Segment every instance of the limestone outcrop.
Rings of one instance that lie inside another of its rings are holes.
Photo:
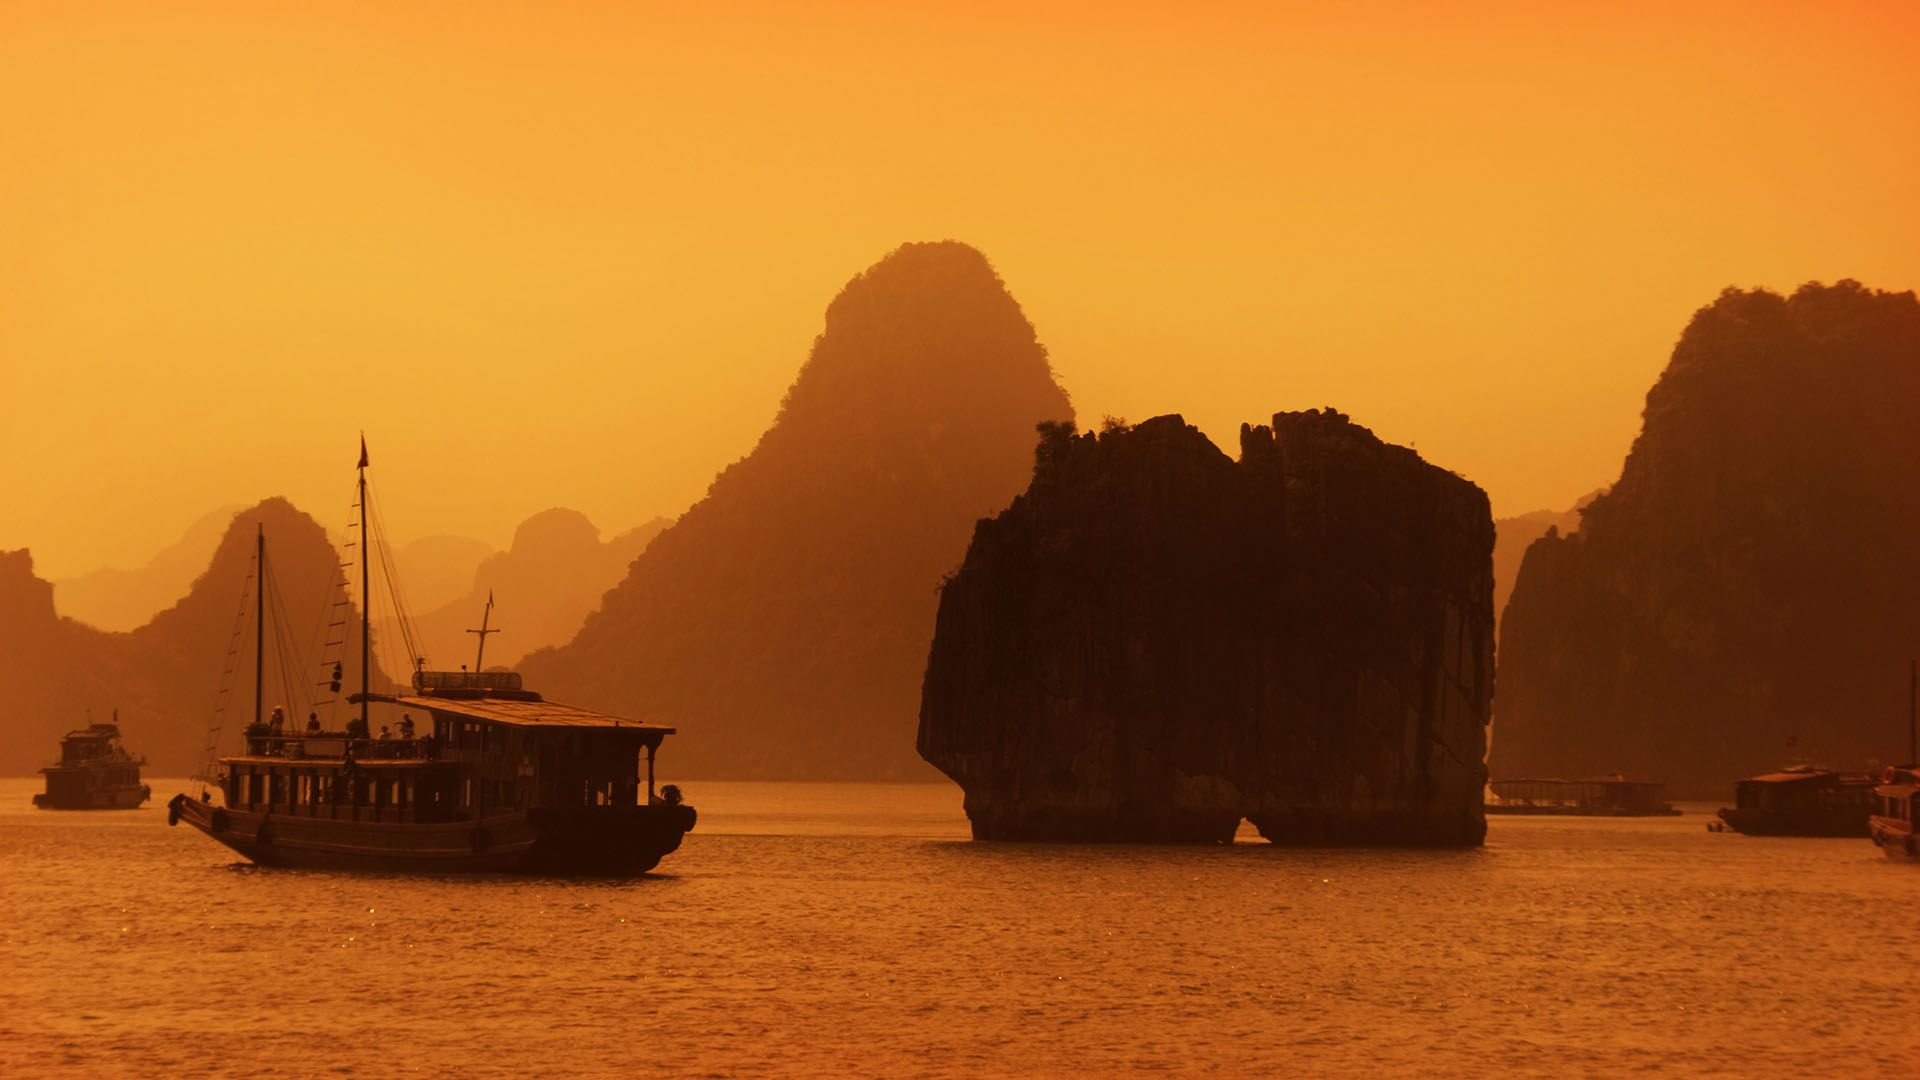
[[[1920,314],[1913,292],[1880,292],[1847,281],[1802,287],[1791,295],[1729,289],[1692,318],[1646,401],[1642,427],[1616,484],[1586,507],[1576,534],[1551,531],[1528,547],[1503,621],[1492,761],[1497,776],[1582,775],[1620,771],[1667,781],[1670,793],[1723,798],[1732,779],[1799,761],[1854,768],[1905,756],[1909,661],[1920,652]]]
[[[975,838],[1080,841],[1229,841],[1243,817],[1274,843],[1463,846],[1483,840],[1484,745],[1493,687],[1492,524],[1487,497],[1475,486],[1329,410],[1276,414],[1271,425],[1243,426],[1237,462],[1176,415],[1079,435],[1068,425],[1043,425],[1030,488],[997,517],[979,522],[962,566],[943,588],[922,693],[918,750],[962,787]]]

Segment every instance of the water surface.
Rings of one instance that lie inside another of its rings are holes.
[[[1868,841],[1770,839],[1707,834],[1701,812],[1665,819],[1495,819],[1485,849],[1464,852],[1296,851],[1256,841],[1210,848],[970,844],[957,790],[943,785],[685,783],[701,825],[654,875],[630,882],[363,876],[250,868],[198,833],[165,827],[164,801],[180,784],[154,780],[155,804],[131,813],[55,813],[30,808],[34,780],[0,780],[0,1075],[546,1076],[595,1071],[653,1076],[1122,1074],[1436,1074],[1907,1075],[1920,1061],[1920,866],[1888,863]]]

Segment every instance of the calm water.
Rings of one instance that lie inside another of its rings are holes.
[[[250,869],[198,833],[165,827],[163,802],[179,785],[154,780],[155,804],[137,812],[82,814],[33,811],[31,780],[0,780],[0,1074],[558,1075],[586,1071],[658,1076],[1119,1074],[1445,1074],[1910,1075],[1920,1056],[1920,867],[1887,863],[1867,841],[1752,839],[1705,833],[1703,816],[1636,820],[1498,819],[1483,850],[1453,853],[1282,850],[1252,841],[1226,848],[1086,848],[968,843],[957,790],[943,786],[686,783],[702,825],[655,876],[628,883],[358,876]]]

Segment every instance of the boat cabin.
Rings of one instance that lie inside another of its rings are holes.
[[[1880,784],[1874,788],[1875,807],[1874,814],[1879,817],[1903,824],[1911,834],[1916,824],[1920,824],[1920,766],[1897,767],[1889,766],[1884,770]]]
[[[1739,809],[1775,813],[1866,812],[1871,803],[1873,779],[1865,774],[1845,774],[1829,770],[1800,767],[1738,780],[1735,785],[1735,806]]]
[[[630,720],[555,702],[523,689],[516,673],[419,672],[410,695],[367,695],[367,700],[398,707],[409,721],[417,713],[428,719],[430,727],[410,738],[366,738],[342,732],[248,735],[248,753],[228,759],[223,783],[226,806],[241,810],[341,820],[421,824],[473,820],[505,810],[586,810],[656,803],[653,766],[659,745],[675,728]]]

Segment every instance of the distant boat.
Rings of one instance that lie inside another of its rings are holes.
[[[286,731],[282,709],[262,718],[259,691],[268,593],[263,535],[257,545],[255,717],[242,754],[219,758],[208,774],[222,792],[220,807],[204,789],[198,800],[179,793],[169,803],[169,825],[183,822],[258,864],[418,872],[514,871],[565,874],[636,874],[652,869],[694,827],[696,815],[673,784],[655,790],[655,754],[674,729],[547,701],[512,673],[480,670],[489,628],[483,618],[474,672],[415,671],[410,694],[377,694],[370,691],[371,619],[361,619],[362,690],[348,699],[360,708],[343,730],[323,731],[316,711],[301,732]],[[369,610],[366,460],[363,444],[358,488],[362,566],[362,612]],[[384,727],[373,737],[369,710],[373,704],[402,709],[397,736]],[[414,713],[427,717],[431,729],[415,737]],[[328,682],[337,692],[342,671],[336,662]]]
[[[116,712],[112,723],[96,723],[63,736],[60,762],[38,770],[45,776],[46,791],[33,796],[33,805],[45,809],[86,810],[136,809],[150,798],[150,788],[141,782],[140,771],[147,759],[133,756],[122,747]]]
[[[1869,820],[1871,838],[1888,858],[1920,861],[1920,783],[1920,765],[1902,767],[1889,767],[1884,771],[1881,783],[1874,788],[1876,804]]]
[[[1681,813],[1664,799],[1664,782],[1629,780],[1619,774],[1614,775],[1574,780],[1558,779],[1519,779],[1494,781],[1489,785],[1495,798],[1485,804],[1486,813],[1589,816],[1669,816]]]
[[[1870,834],[1873,841],[1890,859],[1904,859],[1920,863],[1920,661],[1910,667],[1910,708],[1908,720],[1909,764],[1902,766],[1890,766],[1883,771],[1880,784],[1874,788],[1875,805],[1869,819]]]
[[[1873,800],[1874,777],[1864,773],[1846,773],[1809,766],[1797,766],[1740,780],[1735,783],[1735,806],[1717,812],[1725,827],[1747,835],[1829,837],[1867,837],[1868,819]]]

